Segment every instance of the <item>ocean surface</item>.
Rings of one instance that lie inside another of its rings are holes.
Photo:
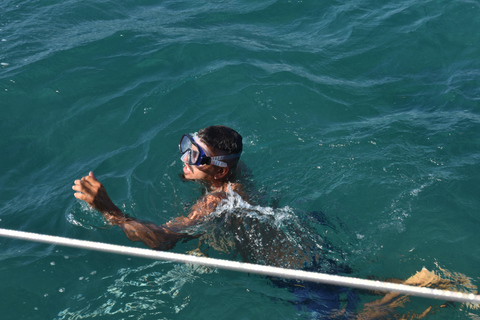
[[[288,240],[299,247],[306,238],[330,249],[319,252],[326,260],[337,260],[351,269],[347,276],[374,279],[407,278],[424,267],[446,278],[454,279],[457,289],[475,293],[480,283],[480,8],[479,0],[456,0],[250,1],[183,1],[1,0],[0,21],[0,228],[143,248],[143,244],[130,242],[119,228],[107,226],[100,214],[73,198],[72,183],[92,170],[118,206],[134,217],[161,224],[186,213],[202,192],[202,186],[180,180],[182,166],[177,148],[180,136],[210,125],[221,124],[235,128],[244,138],[244,181],[252,194],[252,208],[243,203],[229,215],[271,216],[271,228],[302,228],[303,238],[293,231]],[[263,276],[89,251],[0,237],[0,319],[316,319],[320,315],[296,302],[296,295]],[[387,318],[403,315],[408,318],[432,306],[425,319],[480,319],[480,310],[471,305],[412,297]],[[224,252],[211,241],[208,256],[227,260],[240,259],[231,252]],[[179,253],[198,252],[201,239],[179,244],[171,251]],[[382,297],[371,293],[359,292],[362,304]],[[251,236],[262,237],[263,233],[251,231]],[[252,252],[266,248],[251,246]]]

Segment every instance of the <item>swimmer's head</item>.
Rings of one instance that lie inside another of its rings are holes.
[[[181,139],[179,145],[179,150],[182,155],[181,159],[184,163],[183,173],[182,178],[186,180],[200,180],[212,185],[225,182],[233,178],[243,147],[241,135],[231,128],[224,126],[211,126],[200,130],[197,134],[192,135],[184,134]]]
[[[226,163],[231,170],[236,168],[243,148],[242,136],[234,130],[228,127],[220,125],[216,125],[214,126],[210,126],[200,130],[198,133],[198,138],[208,146],[214,156],[237,155],[239,156],[229,159],[221,160]]]

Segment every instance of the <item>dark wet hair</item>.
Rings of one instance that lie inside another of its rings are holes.
[[[225,154],[239,154],[242,152],[243,148],[242,136],[234,130],[226,126],[220,125],[213,125],[215,126],[210,126],[203,129],[199,130],[198,135],[201,141]],[[225,160],[230,168],[234,168],[238,162],[238,158],[229,160]]]
[[[210,146],[216,149],[226,152],[226,154],[234,154],[241,153],[243,149],[242,136],[232,129],[226,126],[220,125],[216,125],[214,126],[210,126],[200,130],[198,133],[199,138],[204,142]]]

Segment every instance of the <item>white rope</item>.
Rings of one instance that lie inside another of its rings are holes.
[[[105,252],[145,258],[195,264],[223,269],[271,276],[285,278],[316,282],[333,285],[386,292],[396,292],[416,296],[443,300],[467,303],[480,303],[480,295],[404,285],[370,280],[318,273],[267,266],[208,258],[153,250],[114,245],[47,235],[3,229],[0,228],[0,236],[11,238],[52,244]]]

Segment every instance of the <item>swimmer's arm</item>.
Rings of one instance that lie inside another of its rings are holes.
[[[157,250],[167,250],[171,249],[181,240],[195,237],[185,233],[169,228],[164,225],[159,226],[152,223],[138,220],[125,215],[124,217],[107,220],[111,223],[118,226],[122,229],[129,240],[134,241],[140,241],[151,248]]]
[[[194,208],[188,217],[179,217],[163,225],[159,226],[149,222],[141,221],[124,214],[111,200],[102,184],[95,178],[91,171],[88,176],[76,181],[72,189],[78,191],[73,195],[77,198],[86,202],[101,213],[109,223],[120,227],[131,241],[140,241],[153,249],[162,250],[168,250],[174,247],[177,242],[183,239],[190,238],[194,237],[181,231],[197,223],[203,217],[208,213],[202,212],[204,206],[198,205]]]
[[[108,221],[121,227],[127,236],[132,241],[141,241],[148,246],[154,249],[161,250],[168,250],[174,247],[177,242],[183,239],[192,239],[196,237],[183,232],[187,228],[192,226],[200,222],[215,209],[221,197],[214,195],[207,195],[198,201],[192,208],[188,217],[180,216],[162,225],[158,226],[152,223],[140,221],[122,214],[119,208],[112,216],[111,212],[103,215]]]

